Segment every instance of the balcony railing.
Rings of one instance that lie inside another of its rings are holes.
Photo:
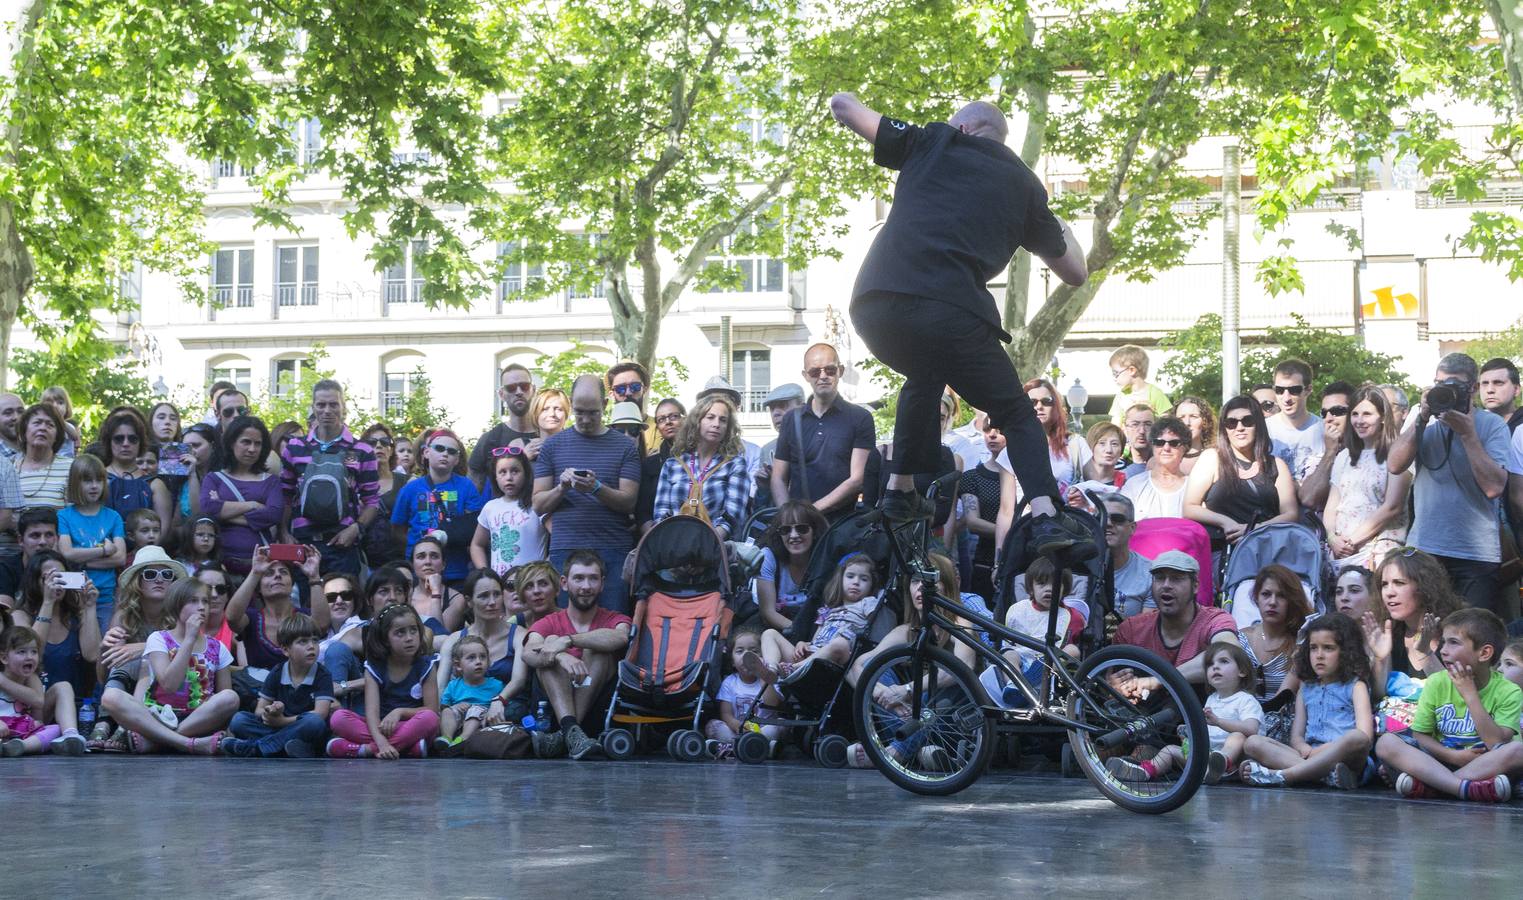
[[[316,283],[308,283],[299,285],[292,283],[283,283],[276,286],[277,304],[282,307],[307,306],[316,306],[318,302],[318,291]]]
[[[253,285],[234,286],[230,285],[219,285],[213,287],[213,301],[215,305],[224,308],[236,307],[241,308],[248,308],[253,306]]]

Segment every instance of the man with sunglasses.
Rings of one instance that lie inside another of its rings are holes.
[[[1008,127],[1003,112],[988,102],[968,103],[948,120],[921,127],[880,115],[849,94],[837,93],[830,102],[835,119],[872,144],[875,163],[899,171],[894,202],[869,251],[854,286],[851,313],[854,326],[876,357],[907,378],[900,392],[890,478],[882,507],[886,518],[903,520],[930,516],[931,505],[913,492],[915,475],[939,469],[938,404],[947,385],[974,407],[986,411],[992,424],[1006,436],[1010,460],[1036,514],[1051,514],[1057,487],[1050,468],[1043,431],[1001,341],[1010,341],[987,283],[1004,273],[1014,254],[1023,248],[1040,257],[1067,285],[1083,285],[1088,273],[1083,250],[1070,229],[1050,211],[1042,182],[1005,143]]]
[[[1273,390],[1280,412],[1266,418],[1267,431],[1272,442],[1274,455],[1284,460],[1297,484],[1304,479],[1324,453],[1325,439],[1321,418],[1308,412],[1307,402],[1312,376],[1310,365],[1298,359],[1290,358],[1279,362],[1272,372]]]
[[[1499,520],[1501,498],[1507,487],[1508,436],[1505,421],[1487,410],[1473,408],[1478,372],[1475,360],[1464,353],[1451,353],[1439,360],[1434,386],[1425,392],[1419,406],[1412,410],[1387,455],[1387,469],[1395,475],[1416,464],[1413,485],[1414,518],[1408,535],[1409,544],[1440,559],[1455,589],[1470,605],[1500,613],[1498,571],[1501,559]]]
[[[1330,489],[1332,468],[1348,426],[1354,387],[1349,382],[1338,380],[1324,385],[1320,393],[1320,407],[1323,425],[1323,451],[1318,454],[1306,476],[1298,481],[1298,498],[1303,508],[1321,510],[1326,504]]]
[[[775,503],[787,498],[809,501],[832,521],[852,512],[863,486],[869,454],[874,446],[875,433],[872,416],[868,411],[839,397],[840,378],[844,371],[834,346],[819,342],[806,349],[803,374],[812,390],[811,400],[786,414],[780,426],[771,475],[772,497]],[[933,420],[931,437],[934,454],[941,448]]]
[[[345,424],[346,409],[342,386],[332,379],[322,379],[313,386],[311,402],[312,425],[308,435],[292,435],[282,453],[281,486],[286,499],[287,522],[282,530],[297,543],[314,545],[320,553],[321,573],[340,572],[359,575],[362,563],[358,542],[361,534],[380,513],[378,462],[373,447],[356,439]],[[339,488],[343,506],[329,522],[313,521],[302,513],[309,468],[319,461],[312,474],[332,467],[328,461],[338,459],[344,473]]]
[[[1112,608],[1123,618],[1129,618],[1157,605],[1151,598],[1152,581],[1151,570],[1152,561],[1129,547],[1136,528],[1135,508],[1129,498],[1112,492],[1103,498],[1103,513],[1106,517],[1105,535],[1112,566],[1113,602]]]
[[[469,472],[478,489],[486,492],[493,466],[493,451],[508,447],[517,447],[525,451],[531,462],[538,454],[540,442],[535,424],[529,418],[529,410],[537,390],[529,370],[520,363],[510,363],[500,372],[498,396],[505,418],[485,432],[475,444],[468,461]]]
[[[216,424],[219,429],[224,428],[236,417],[250,415],[248,399],[244,394],[235,389],[228,389],[218,396],[215,405],[217,420]]]

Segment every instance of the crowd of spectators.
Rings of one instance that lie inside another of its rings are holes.
[[[317,382],[306,422],[264,423],[232,384],[214,384],[205,418],[190,424],[173,404],[111,410],[95,434],[80,434],[66,392],[0,398],[0,747],[6,755],[102,751],[397,758],[447,752],[486,729],[523,725],[540,755],[597,756],[599,709],[630,643],[632,605],[624,570],[640,536],[668,516],[698,516],[724,539],[757,543],[753,625],[735,638],[735,672],[706,732],[724,749],[764,690],[757,666],[786,669],[815,652],[845,664],[851,649],[836,638],[810,643],[793,621],[808,605],[810,564],[830,527],[882,495],[890,445],[878,443],[871,413],[840,395],[844,366],[830,344],[808,348],[801,379],[765,396],[773,433],[759,446],[741,433],[741,393],[717,377],[692,402],[655,396],[648,371],[629,361],[559,388],[538,386],[528,368],[509,364],[496,385],[502,418],[472,443],[446,428],[398,435],[384,424],[353,425],[340,383]],[[932,523],[950,589],[974,609],[993,609],[1001,580],[1011,587],[1010,623],[1046,622],[1047,603],[1061,602],[1065,631],[1108,615],[1110,639],[1156,650],[1200,687],[1212,728],[1210,780],[1352,786],[1383,773],[1402,795],[1505,800],[1522,768],[1523,654],[1518,540],[1523,518],[1523,420],[1516,364],[1451,353],[1439,361],[1431,386],[1411,399],[1396,386],[1317,381],[1310,363],[1285,358],[1265,383],[1216,407],[1200,396],[1171,397],[1149,381],[1148,354],[1128,344],[1110,358],[1117,390],[1107,418],[1085,429],[1051,381],[1025,383],[1046,440],[1042,448],[1011,448],[980,412],[959,428],[960,398],[942,399],[942,473],[962,472],[958,492],[939,503]],[[1000,573],[998,551],[1022,501],[1010,453],[1045,452],[1062,500],[1099,517],[1109,558],[1101,584],[1046,572]],[[1140,553],[1133,540],[1167,522],[1205,530],[1219,563],[1257,530],[1283,524],[1313,532],[1332,564],[1323,572],[1264,565],[1251,580],[1252,614],[1199,602],[1213,575],[1184,546]],[[851,602],[819,606],[822,624],[876,592],[872,568],[854,556],[836,588]],[[1159,777],[1180,760],[1166,753],[1114,762],[1125,777]]]

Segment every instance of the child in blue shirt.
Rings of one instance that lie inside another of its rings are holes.
[[[107,629],[114,609],[114,594],[118,575],[126,562],[125,528],[121,514],[104,504],[107,480],[106,467],[92,454],[81,454],[71,464],[66,495],[70,504],[58,512],[58,550],[70,564],[83,567],[100,594],[95,610],[102,633]]]
[[[449,429],[439,429],[427,434],[420,444],[421,458],[424,472],[406,484],[399,493],[391,516],[397,541],[405,544],[407,557],[411,557],[413,548],[419,538],[431,531],[444,528],[445,520],[480,511],[486,500],[468,476],[461,440]],[[476,524],[472,521],[470,531],[445,543],[445,582],[458,583],[468,574],[471,564],[469,551]]]
[[[479,730],[490,703],[501,695],[505,687],[501,680],[487,675],[490,659],[490,649],[483,637],[472,635],[465,635],[456,641],[451,654],[453,675],[440,698],[441,714],[441,733],[435,744],[442,749],[461,743]]]

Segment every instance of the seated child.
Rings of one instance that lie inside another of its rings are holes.
[[[764,720],[768,718],[767,707],[781,707],[782,697],[755,675],[761,644],[762,627],[758,624],[748,624],[737,629],[731,637],[731,659],[736,671],[725,678],[717,694],[719,716],[706,723],[707,748],[711,756],[722,759],[733,755],[734,744],[746,729],[748,719]],[[758,724],[752,724],[773,743],[785,733],[783,726]],[[749,656],[753,662],[745,664]]]
[[[853,553],[842,560],[824,592],[812,640],[793,643],[778,630],[769,629],[762,634],[762,661],[759,666],[748,663],[748,674],[770,684],[780,675],[785,676],[811,659],[819,657],[844,666],[850,658],[853,644],[880,601],[873,593],[876,586],[876,569],[870,557],[862,553]],[[754,661],[754,655],[747,655],[746,661]]]
[[[1006,612],[1005,625],[1015,632],[1044,641],[1049,629],[1050,611],[1058,593],[1055,589],[1055,568],[1044,556],[1031,563],[1023,578],[1027,598],[1018,601]],[[1005,657],[1018,667],[1031,685],[1039,688],[1044,672],[1043,656],[1038,651],[1019,646],[1013,646],[1005,650]],[[1083,620],[1071,608],[1060,604],[1058,608],[1057,633],[1063,636],[1063,652],[1076,659],[1080,653],[1073,641],[1083,626]],[[1067,596],[1073,587],[1069,572],[1063,571],[1061,596]],[[1023,699],[1014,705],[1023,705]]]
[[[9,625],[0,635],[0,755],[10,757],[47,752],[78,757],[86,752],[85,740],[78,733],[72,684],[63,680],[44,690],[39,672],[43,649],[43,639],[26,626]]]
[[[479,728],[491,702],[502,694],[505,685],[500,679],[486,676],[490,662],[490,649],[484,638],[476,635],[464,635],[455,642],[451,654],[453,675],[440,698],[441,712],[441,734],[435,741],[436,748],[443,749],[459,744],[474,734]]]
[[[140,508],[127,513],[124,523],[128,553],[123,567],[131,567],[137,551],[142,547],[151,545],[161,546],[162,523],[157,513],[148,508]]]
[[[259,692],[258,704],[254,712],[239,711],[233,718],[228,730],[234,737],[224,739],[219,746],[223,755],[239,757],[265,757],[312,758],[324,746],[328,731],[327,719],[335,702],[331,677],[318,658],[320,631],[311,618],[297,611],[286,618],[278,630],[277,640],[287,660],[271,670]]]
[[[1499,617],[1488,611],[1467,607],[1444,618],[1439,654],[1447,670],[1435,673],[1425,681],[1411,728],[1407,732],[1383,734],[1376,743],[1376,754],[1387,770],[1395,774],[1395,788],[1400,796],[1424,798],[1445,795],[1478,802],[1506,802],[1511,796],[1511,777],[1523,771],[1523,745],[1515,741],[1523,706],[1523,690],[1504,677],[1493,677],[1492,669],[1499,649],[1506,645],[1506,629]]]
[[[394,760],[404,755],[422,758],[439,729],[437,678],[431,676],[438,659],[431,651],[432,641],[418,611],[406,603],[394,603],[381,610],[364,628],[365,676],[363,716],[347,709],[336,710],[329,725],[336,736],[326,746],[326,756],[337,758],[371,757]]]
[[[1265,715],[1260,703],[1245,687],[1250,686],[1253,667],[1245,651],[1238,643],[1221,641],[1213,644],[1208,651],[1207,681],[1214,693],[1204,702],[1211,747],[1205,780],[1207,784],[1218,784],[1225,774],[1234,771],[1244,751],[1245,742],[1258,732]],[[1181,747],[1169,744],[1150,759],[1140,760],[1118,757],[1107,760],[1107,768],[1120,779],[1146,781],[1166,775],[1176,767],[1184,768],[1186,757]]]
[[[1243,764],[1241,776],[1245,783],[1267,785],[1320,782],[1346,791],[1357,787],[1375,734],[1369,683],[1371,668],[1360,627],[1349,616],[1332,612],[1310,622],[1295,655],[1295,670],[1300,682],[1297,692],[1295,717],[1288,746],[1264,735],[1249,736],[1245,750],[1251,759]]]

